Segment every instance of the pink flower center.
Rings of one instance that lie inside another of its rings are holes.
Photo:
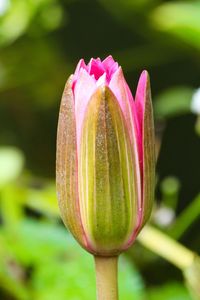
[[[74,76],[73,88],[76,83],[77,79],[79,76],[81,69],[84,69],[91,77],[95,79],[96,82],[100,80],[105,81],[108,85],[113,75],[117,70],[119,67],[118,63],[113,60],[112,56],[108,56],[107,58],[102,61],[101,60],[100,58],[94,59],[93,57],[90,61],[86,66],[84,59],[81,59],[75,71]]]

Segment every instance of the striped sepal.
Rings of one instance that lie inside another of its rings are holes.
[[[149,218],[151,213],[154,200],[155,178],[155,143],[154,128],[153,111],[152,107],[151,94],[150,81],[148,73],[146,71],[146,82],[144,94],[144,103],[145,103],[144,107],[143,130],[142,134],[143,142],[143,194],[142,209],[143,213],[142,225],[143,227]]]
[[[102,86],[97,89],[91,98],[88,106],[83,124],[79,157],[79,181],[80,209],[84,228],[94,249],[99,253],[107,255],[113,255],[121,250],[130,237],[137,223],[137,213],[138,207],[135,171],[134,154],[131,145],[127,127],[121,110],[116,98],[108,87]]]
[[[74,109],[74,100],[73,93],[71,88],[72,80],[72,76],[67,81],[62,98],[60,109],[58,125],[57,138],[57,146],[56,169],[56,179],[58,199],[60,209],[62,218],[64,223],[69,229],[82,246],[86,246],[85,236],[81,222],[80,213],[78,194],[78,180],[77,157],[76,134],[75,114]]]

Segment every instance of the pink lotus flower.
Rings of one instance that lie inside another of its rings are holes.
[[[121,67],[109,56],[105,60],[91,59],[87,66],[82,58],[79,62],[74,74],[67,80],[62,99],[58,125],[57,148],[57,192],[62,219],[79,243],[91,253],[101,255],[116,255],[131,245],[139,232],[149,218],[151,212],[154,194],[155,157],[154,152],[154,130],[149,77],[147,71],[143,71],[139,80],[136,95],[134,100],[123,74]]]

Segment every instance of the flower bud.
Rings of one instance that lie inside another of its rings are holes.
[[[154,148],[154,131],[149,78],[146,70],[142,73],[138,84],[135,101],[125,80],[121,69],[110,55],[103,62],[99,59],[92,59],[87,66],[82,59],[78,65],[74,74],[70,76],[65,87],[61,103],[58,126],[57,143],[57,193],[62,219],[79,243],[87,250],[95,255],[110,256],[116,255],[129,247],[134,241],[137,235],[149,218],[151,212],[154,194],[155,161]]]

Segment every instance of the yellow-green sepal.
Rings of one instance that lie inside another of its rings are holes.
[[[137,182],[134,151],[131,146],[130,138],[126,122],[118,102],[111,90],[106,86],[100,86],[93,94],[88,105],[83,123],[79,157],[79,192],[81,217],[84,229],[91,245],[95,253],[102,255],[114,255],[120,252],[125,246],[133,232],[138,220]]]
[[[156,163],[155,154],[155,142],[154,127],[153,110],[151,96],[150,79],[147,71],[145,71],[146,79],[144,94],[144,104],[143,129],[142,135],[143,151],[143,185],[142,190],[143,188],[142,213],[142,228],[148,220],[151,214],[154,201],[155,177],[155,161]]]
[[[56,185],[58,201],[62,219],[64,223],[69,229],[77,240],[83,247],[87,248],[87,243],[85,235],[81,221],[80,212],[79,200],[78,193],[78,174],[77,151],[76,131],[75,112],[75,108],[74,97],[72,87],[73,76],[71,76],[66,83],[61,102],[58,124],[57,135],[56,167]]]

